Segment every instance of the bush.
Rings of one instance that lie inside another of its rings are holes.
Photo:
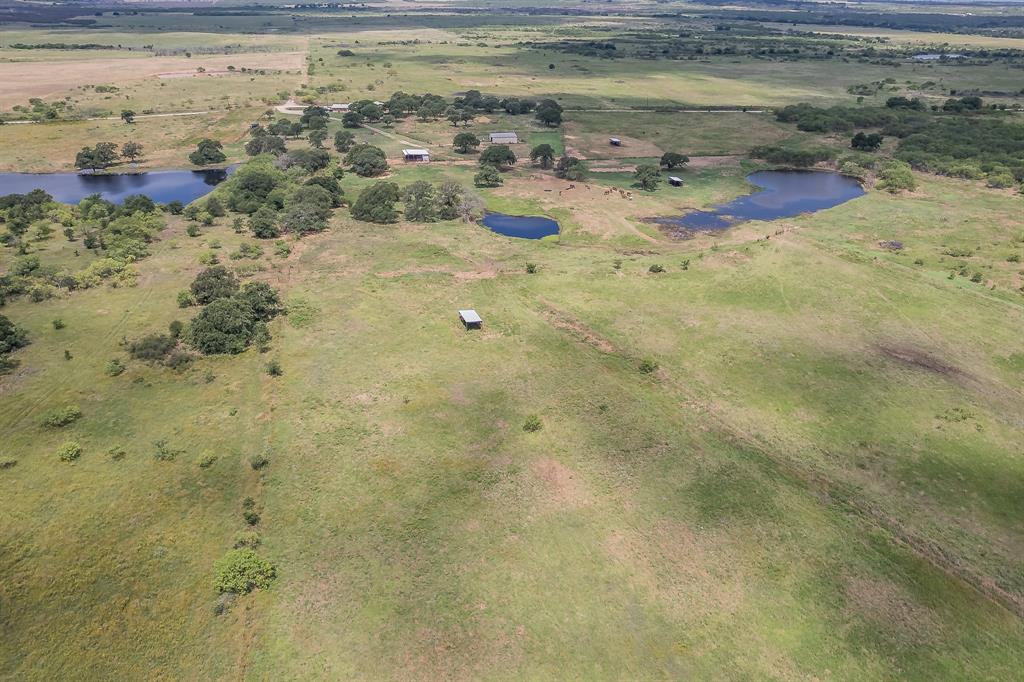
[[[643,359],[638,366],[638,368],[641,372],[646,374],[650,374],[654,372],[658,369],[658,365],[655,361],[648,359]]]
[[[276,576],[275,568],[270,562],[262,558],[254,551],[248,548],[232,549],[214,564],[214,589],[221,593],[228,593],[245,594],[255,589],[265,589],[269,587]]]
[[[5,457],[0,458],[0,470],[10,469],[16,466],[18,460],[13,458]]]
[[[264,468],[270,464],[270,458],[263,454],[255,455],[250,458],[250,465],[253,470],[260,470]]]
[[[905,162],[897,160],[892,160],[885,165],[879,173],[879,181],[876,186],[892,193],[897,193],[903,190],[914,190],[916,187],[916,181],[912,171],[910,165]]]
[[[205,469],[211,467],[217,460],[217,456],[209,453],[202,456],[197,463],[199,467]]]
[[[61,318],[57,318],[52,321],[52,325],[55,330],[65,329],[66,325]]]
[[[283,371],[279,361],[275,359],[267,363],[266,367],[266,371],[269,376],[277,377],[282,375]]]
[[[525,269],[527,274],[533,274],[537,273],[538,269],[537,265],[533,263],[526,263]]]
[[[176,346],[176,340],[167,335],[161,334],[150,334],[130,344],[128,348],[130,354],[132,358],[153,362],[163,360],[167,355]]]
[[[114,358],[107,363],[105,367],[105,372],[108,376],[113,377],[119,376],[126,370],[126,366],[118,359]]]
[[[170,336],[174,339],[178,339],[181,335],[184,328],[184,324],[179,320],[175,320],[170,323],[168,328]]]
[[[165,438],[154,442],[155,451],[154,458],[160,461],[172,461],[176,458],[180,451],[170,447]]]
[[[649,268],[649,272],[654,274],[661,273],[665,272],[665,268],[659,264],[652,264]]]
[[[524,422],[522,429],[527,432],[536,432],[542,429],[543,425],[538,415],[529,415]]]
[[[261,539],[259,533],[253,530],[239,532],[235,536],[233,546],[236,549],[246,548],[255,549],[261,544]]]
[[[25,330],[14,325],[6,316],[0,315],[0,354],[4,354],[25,346],[29,343]]]
[[[174,370],[180,371],[187,367],[191,362],[193,358],[187,351],[176,349],[169,353],[164,362],[164,365]]]
[[[186,308],[195,304],[195,300],[190,291],[183,291],[178,292],[176,299],[179,308]]]
[[[82,417],[82,410],[77,406],[66,406],[47,415],[42,422],[44,426],[59,428],[72,423]]]
[[[125,458],[127,454],[125,449],[120,446],[112,446],[107,452],[108,456],[114,461],[119,461]]]
[[[497,168],[491,165],[483,166],[474,177],[474,185],[478,187],[496,187],[502,185],[503,181]]]
[[[246,509],[248,510],[243,511],[243,517],[247,524],[251,526],[255,526],[258,525],[261,519],[260,515],[256,512],[250,509]]]
[[[79,443],[71,441],[65,443],[59,448],[57,453],[60,461],[69,462],[77,460],[83,454],[83,448]]]

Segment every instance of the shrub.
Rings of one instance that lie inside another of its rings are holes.
[[[258,525],[261,519],[260,515],[256,512],[252,510],[245,510],[243,513],[243,517],[247,524],[251,526]]]
[[[275,568],[270,562],[262,558],[254,551],[248,548],[238,548],[230,551],[214,563],[214,589],[221,593],[228,593],[245,594],[255,589],[265,589],[269,587],[276,576]]]
[[[268,375],[275,377],[283,375],[283,371],[279,361],[274,359],[267,363],[266,367],[266,371]]]
[[[253,470],[260,470],[264,468],[270,464],[270,459],[264,453],[259,455],[255,455],[250,458],[250,465]]]
[[[639,364],[638,368],[641,372],[646,374],[650,374],[654,372],[658,369],[658,365],[655,361],[648,359],[644,359]]]
[[[233,546],[235,549],[246,548],[254,549],[261,544],[261,539],[258,532],[253,530],[249,530],[247,531],[241,531],[235,535]]]
[[[536,432],[542,429],[543,425],[538,415],[529,415],[524,422],[522,429],[527,432]]]
[[[538,266],[534,263],[526,263],[525,269],[527,274],[535,274],[538,270]]]
[[[127,453],[123,447],[119,446],[114,446],[109,449],[107,453],[113,461],[119,461],[125,458]]]
[[[178,292],[176,299],[179,308],[186,308],[195,304],[195,300],[190,292],[182,290]]]
[[[168,328],[171,338],[176,339],[180,337],[184,328],[184,324],[179,320],[175,320],[170,323]]]
[[[214,464],[217,460],[217,456],[210,453],[206,453],[201,457],[197,463],[199,467],[204,469],[208,468]]]
[[[974,272],[970,278],[970,281],[976,283],[980,283],[983,281],[983,277],[982,273],[978,272]]]
[[[60,461],[69,462],[77,460],[83,454],[83,448],[79,443],[71,441],[65,443],[59,448],[57,453]]]
[[[164,362],[165,366],[178,371],[182,370],[190,364],[193,358],[188,352],[178,349],[174,349],[167,357]]]
[[[892,193],[897,193],[903,190],[912,190],[916,188],[916,181],[912,171],[910,165],[902,161],[894,160],[886,164],[879,173],[879,181],[877,186]]]
[[[187,236],[192,237],[197,237],[201,235],[201,231],[198,225],[194,224],[187,225],[186,232]]]
[[[61,318],[57,318],[52,321],[52,325],[55,330],[65,329],[66,325]]]
[[[47,415],[43,421],[44,425],[50,427],[62,427],[72,423],[82,417],[82,412],[78,406],[66,406]]]
[[[160,461],[172,461],[176,458],[180,451],[170,447],[165,438],[154,442],[155,451],[154,458]]]
[[[161,334],[150,334],[130,344],[128,348],[130,354],[132,358],[153,362],[163,360],[171,350],[175,347],[176,343],[175,339],[167,335]]]
[[[0,354],[7,353],[24,346],[28,344],[27,334],[24,329],[16,326],[5,316],[0,315]]]
[[[0,458],[0,470],[9,469],[14,467],[17,463],[17,459],[6,457],[2,457],[4,458]]]
[[[649,268],[649,272],[657,274],[658,273],[662,273],[666,270],[662,265],[658,264],[652,264]]]
[[[113,377],[120,376],[126,369],[126,367],[119,359],[116,358],[109,360],[105,367],[105,372],[108,376]]]

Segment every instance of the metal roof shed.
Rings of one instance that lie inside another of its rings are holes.
[[[482,325],[482,319],[475,310],[472,309],[458,310],[459,318],[467,329],[479,329]]]
[[[428,150],[424,149],[402,149],[403,155],[405,161],[420,161],[429,162],[430,159]]]
[[[676,176],[668,176],[668,180],[671,186],[682,186],[683,180]]]

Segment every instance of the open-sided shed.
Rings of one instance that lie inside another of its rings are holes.
[[[482,319],[475,310],[472,309],[458,310],[460,322],[461,321],[467,329],[479,329],[482,325]]]

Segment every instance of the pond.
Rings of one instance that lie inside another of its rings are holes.
[[[747,176],[748,181],[762,189],[758,192],[739,197],[731,202],[717,206],[711,211],[693,211],[677,218],[657,218],[652,221],[667,226],[692,231],[708,231],[725,229],[740,222],[750,220],[774,220],[827,209],[863,195],[865,191],[855,178],[831,172],[786,170],[782,171],[759,171]]]
[[[481,222],[485,226],[499,234],[512,237],[531,239],[540,239],[544,237],[559,234],[559,225],[555,220],[541,216],[515,216],[492,212],[487,212]]]
[[[139,173],[111,174],[67,173],[32,174],[28,173],[0,173],[0,195],[15,193],[23,194],[37,188],[48,192],[58,202],[76,204],[86,196],[99,193],[107,200],[118,203],[129,195],[144,194],[160,204],[176,200],[186,204],[208,193],[234,171],[237,166],[232,166],[225,169],[152,171]]]

